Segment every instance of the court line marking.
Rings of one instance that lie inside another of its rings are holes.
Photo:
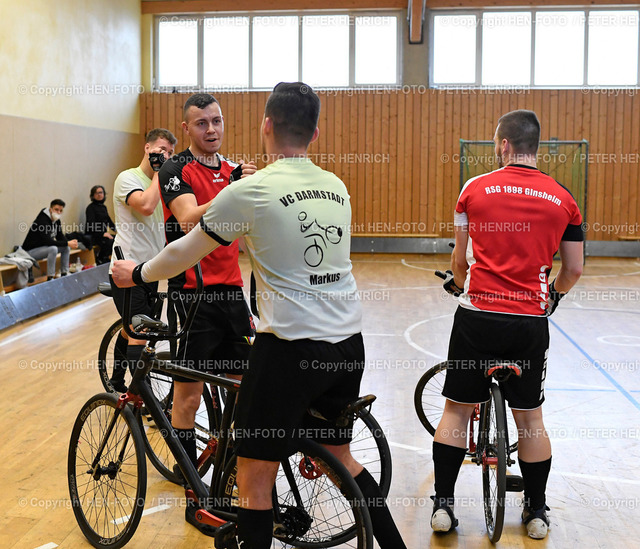
[[[389,446],[408,450],[413,451],[419,454],[424,454],[429,453],[429,450],[425,448],[417,447],[400,443],[396,443],[394,442],[388,441]]]
[[[411,332],[418,326],[436,320],[453,316],[453,312],[448,314],[442,315],[435,317],[422,320],[415,323],[406,328],[403,334],[405,340],[410,346],[419,351],[425,354],[434,358],[439,361],[445,360],[446,357],[428,351],[413,341],[411,337]]]
[[[640,411],[640,403],[626,390],[604,369],[600,365],[599,361],[595,360],[558,325],[553,319],[549,318],[550,323],[579,351],[580,351],[585,358],[614,386],[636,409]]]
[[[144,516],[158,512],[166,510],[171,508],[171,506],[166,504],[162,504],[157,506],[146,509],[143,511],[142,516]],[[130,516],[128,515],[114,520],[111,522],[115,525],[119,525],[124,523],[129,520]]]
[[[52,542],[42,545],[34,549],[53,549],[58,547],[58,545]]]

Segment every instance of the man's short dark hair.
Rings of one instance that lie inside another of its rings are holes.
[[[507,139],[513,148],[515,153],[525,155],[536,154],[539,146],[540,136],[540,124],[536,115],[533,111],[525,110],[514,110],[502,116],[498,122],[497,135],[500,140]]]
[[[95,185],[91,188],[90,193],[90,199],[92,199],[99,189],[102,189],[103,192],[105,197],[107,196],[106,189],[101,185]]]
[[[183,118],[186,123],[187,112],[190,107],[193,106],[197,107],[199,109],[203,109],[209,105],[213,103],[219,103],[217,99],[213,95],[206,93],[198,93],[190,96],[185,103],[183,109]]]
[[[66,205],[64,201],[60,199],[53,199],[50,204],[50,208],[52,208],[55,206],[61,206],[64,208]]]
[[[318,122],[320,110],[320,99],[310,86],[301,82],[288,83],[282,82],[276,85],[265,106],[265,117],[270,118],[273,124],[275,141],[282,145],[307,146],[311,141]]]
[[[145,138],[145,143],[152,143],[160,139],[165,139],[170,143],[175,146],[177,142],[177,139],[172,132],[167,129],[161,128],[154,128],[148,132]]]

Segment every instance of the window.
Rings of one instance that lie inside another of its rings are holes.
[[[461,16],[435,16],[433,25],[434,33],[434,51],[438,53],[433,57],[433,79],[434,83],[473,84],[476,80],[476,32],[477,20],[475,15],[465,15]]]
[[[203,38],[203,61],[204,87],[211,87],[220,86],[225,87],[247,87],[249,82],[249,17],[213,17],[204,19]],[[197,58],[197,51],[193,58]]]
[[[491,86],[636,86],[640,84],[638,71],[639,51],[639,11],[624,9],[545,9],[484,10],[431,10],[431,34],[430,83],[434,86],[452,85]]]
[[[265,14],[185,17],[160,17],[156,18],[155,69],[155,88],[221,89],[231,87],[269,89],[281,81],[304,81],[315,87],[353,87],[357,85],[399,84],[399,27],[402,19],[397,12],[383,15],[360,12],[344,13]]]
[[[197,70],[197,22],[192,19],[181,21],[179,25],[172,21],[161,21],[158,28],[158,60],[158,86],[192,86],[198,83]]]

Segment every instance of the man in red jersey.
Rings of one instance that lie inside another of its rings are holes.
[[[494,139],[496,152],[502,169],[470,179],[462,189],[454,212],[455,247],[452,255],[450,276],[445,282],[446,291],[460,296],[450,340],[448,355],[449,362],[443,394],[447,398],[443,415],[436,432],[433,445],[435,492],[431,525],[434,531],[448,532],[459,524],[453,513],[455,482],[465,455],[469,418],[475,404],[489,400],[491,379],[483,375],[489,361],[506,360],[520,364],[522,377],[511,376],[502,387],[518,426],[518,456],[525,488],[523,519],[530,537],[540,539],[546,536],[549,524],[545,496],[546,484],[551,464],[551,446],[544,426],[541,406],[544,400],[544,383],[549,342],[548,317],[555,310],[561,297],[573,287],[582,273],[584,239],[579,208],[568,190],[536,168],[536,156],[539,143],[540,125],[534,111],[516,110],[506,114],[499,119]],[[553,282],[548,280],[556,250],[560,253],[561,267]]]
[[[166,238],[169,243],[185,235],[198,223],[215,196],[231,183],[231,173],[238,165],[218,154],[224,135],[224,122],[219,102],[211,94],[194,94],[185,101],[182,126],[190,138],[190,146],[164,163],[159,173],[159,180],[164,212]],[[220,247],[203,258],[201,264],[205,289],[190,331],[180,342],[177,360],[187,367],[240,377],[247,363],[250,347],[237,342],[243,338],[253,336],[253,324],[242,290],[243,281],[238,263],[239,247],[237,240],[229,246]],[[172,415],[172,424],[189,457],[196,464],[195,420],[204,384],[176,375]],[[186,313],[194,297],[196,282],[194,268],[190,269],[169,281],[170,300],[175,304],[182,322],[186,320]],[[185,519],[207,535],[213,535],[214,530],[198,522],[195,518],[196,506],[187,503]],[[257,170],[254,163],[242,164],[242,177],[249,175]]]

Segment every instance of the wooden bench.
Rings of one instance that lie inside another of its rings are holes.
[[[17,289],[16,284],[18,273],[18,268],[14,265],[0,265],[0,295]],[[70,265],[76,263],[78,258],[85,265],[91,265],[95,266],[95,257],[93,249],[88,250],[72,249],[70,252],[70,257],[69,261]],[[34,282],[28,285],[31,285],[46,281],[46,269],[47,259],[38,260],[38,262],[42,275],[36,277],[34,271]],[[60,254],[58,254],[56,260],[56,270],[60,269]]]

